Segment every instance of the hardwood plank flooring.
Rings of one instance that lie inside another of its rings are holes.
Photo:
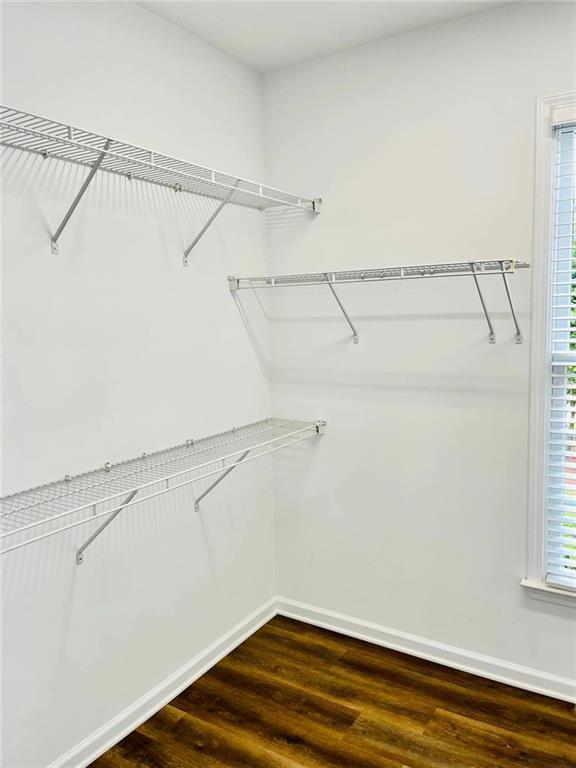
[[[277,616],[144,724],[92,764],[96,768],[576,768],[576,716],[573,705],[537,695]]]

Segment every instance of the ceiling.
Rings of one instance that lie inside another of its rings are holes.
[[[477,2],[470,0],[447,2],[397,0],[392,2],[140,2],[144,6],[158,16],[192,33],[201,39],[258,71],[264,72],[301,62],[371,41],[507,4],[503,2]]]

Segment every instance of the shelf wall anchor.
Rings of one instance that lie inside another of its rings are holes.
[[[515,310],[509,285],[508,280],[508,276],[505,270],[504,263],[502,266],[502,276],[510,309],[514,323],[516,332],[515,338],[516,344],[523,344],[523,338]]]
[[[326,420],[317,420],[315,423],[315,427],[317,435],[323,435],[325,431],[326,424]]]
[[[189,256],[194,248],[226,205],[230,202],[233,195],[236,191],[241,180],[237,178],[235,182],[225,198],[220,203],[191,243],[184,252],[183,260],[183,264],[186,268],[188,266]]]
[[[86,541],[78,550],[76,556],[76,563],[79,565],[84,562],[84,552],[103,531],[123,510],[134,498],[138,492],[139,489],[135,489],[125,498],[121,506],[114,512],[110,516]]]
[[[63,219],[53,236],[51,240],[51,250],[54,255],[59,254],[59,248],[58,241],[62,233],[69,221],[77,206],[84,195],[93,179],[106,155],[111,143],[110,138],[105,143],[104,148],[92,166],[88,175]]]
[[[200,502],[240,464],[241,464],[246,457],[250,452],[251,448],[242,454],[238,460],[225,470],[223,472],[212,484],[199,495],[194,504],[195,513],[200,511]]]
[[[325,275],[327,283],[338,305],[351,329],[353,333],[353,341],[355,344],[359,343],[359,337],[357,331],[348,314],[340,299],[335,290],[332,284],[332,280],[327,273]]]
[[[489,314],[487,308],[480,286],[477,275],[476,265],[473,262],[472,267],[472,271],[473,277],[481,304],[486,320],[489,330],[489,344],[496,344],[496,338],[494,328]]]

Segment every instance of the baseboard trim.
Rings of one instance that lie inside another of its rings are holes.
[[[149,718],[267,622],[276,615],[277,598],[272,598],[235,626],[140,699],[48,766],[48,768],[85,768],[115,744]]]
[[[279,598],[277,604],[277,612],[281,615],[411,655],[513,686],[570,702],[576,703],[576,681],[569,678],[550,674],[544,672],[434,641],[428,639],[286,598]]]
[[[287,598],[278,597],[269,600],[144,696],[51,764],[46,768],[85,768],[96,759],[155,713],[277,614],[291,618],[339,633],[516,687],[571,702],[576,703],[576,681],[434,641]]]

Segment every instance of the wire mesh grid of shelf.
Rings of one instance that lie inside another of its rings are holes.
[[[231,192],[235,204],[261,209],[277,206],[287,206],[314,211],[319,203],[315,199],[297,195],[236,176],[113,139],[60,122],[6,106],[0,106],[0,144],[10,147],[91,167],[103,155],[99,169],[128,177],[219,200],[225,200]]]
[[[115,464],[107,464],[102,468],[8,496],[0,498],[0,554],[4,554],[55,534],[102,518],[107,519],[127,508],[203,479],[223,474],[239,465],[322,434],[324,421],[311,422],[271,418],[198,440],[190,440],[178,446]]]

